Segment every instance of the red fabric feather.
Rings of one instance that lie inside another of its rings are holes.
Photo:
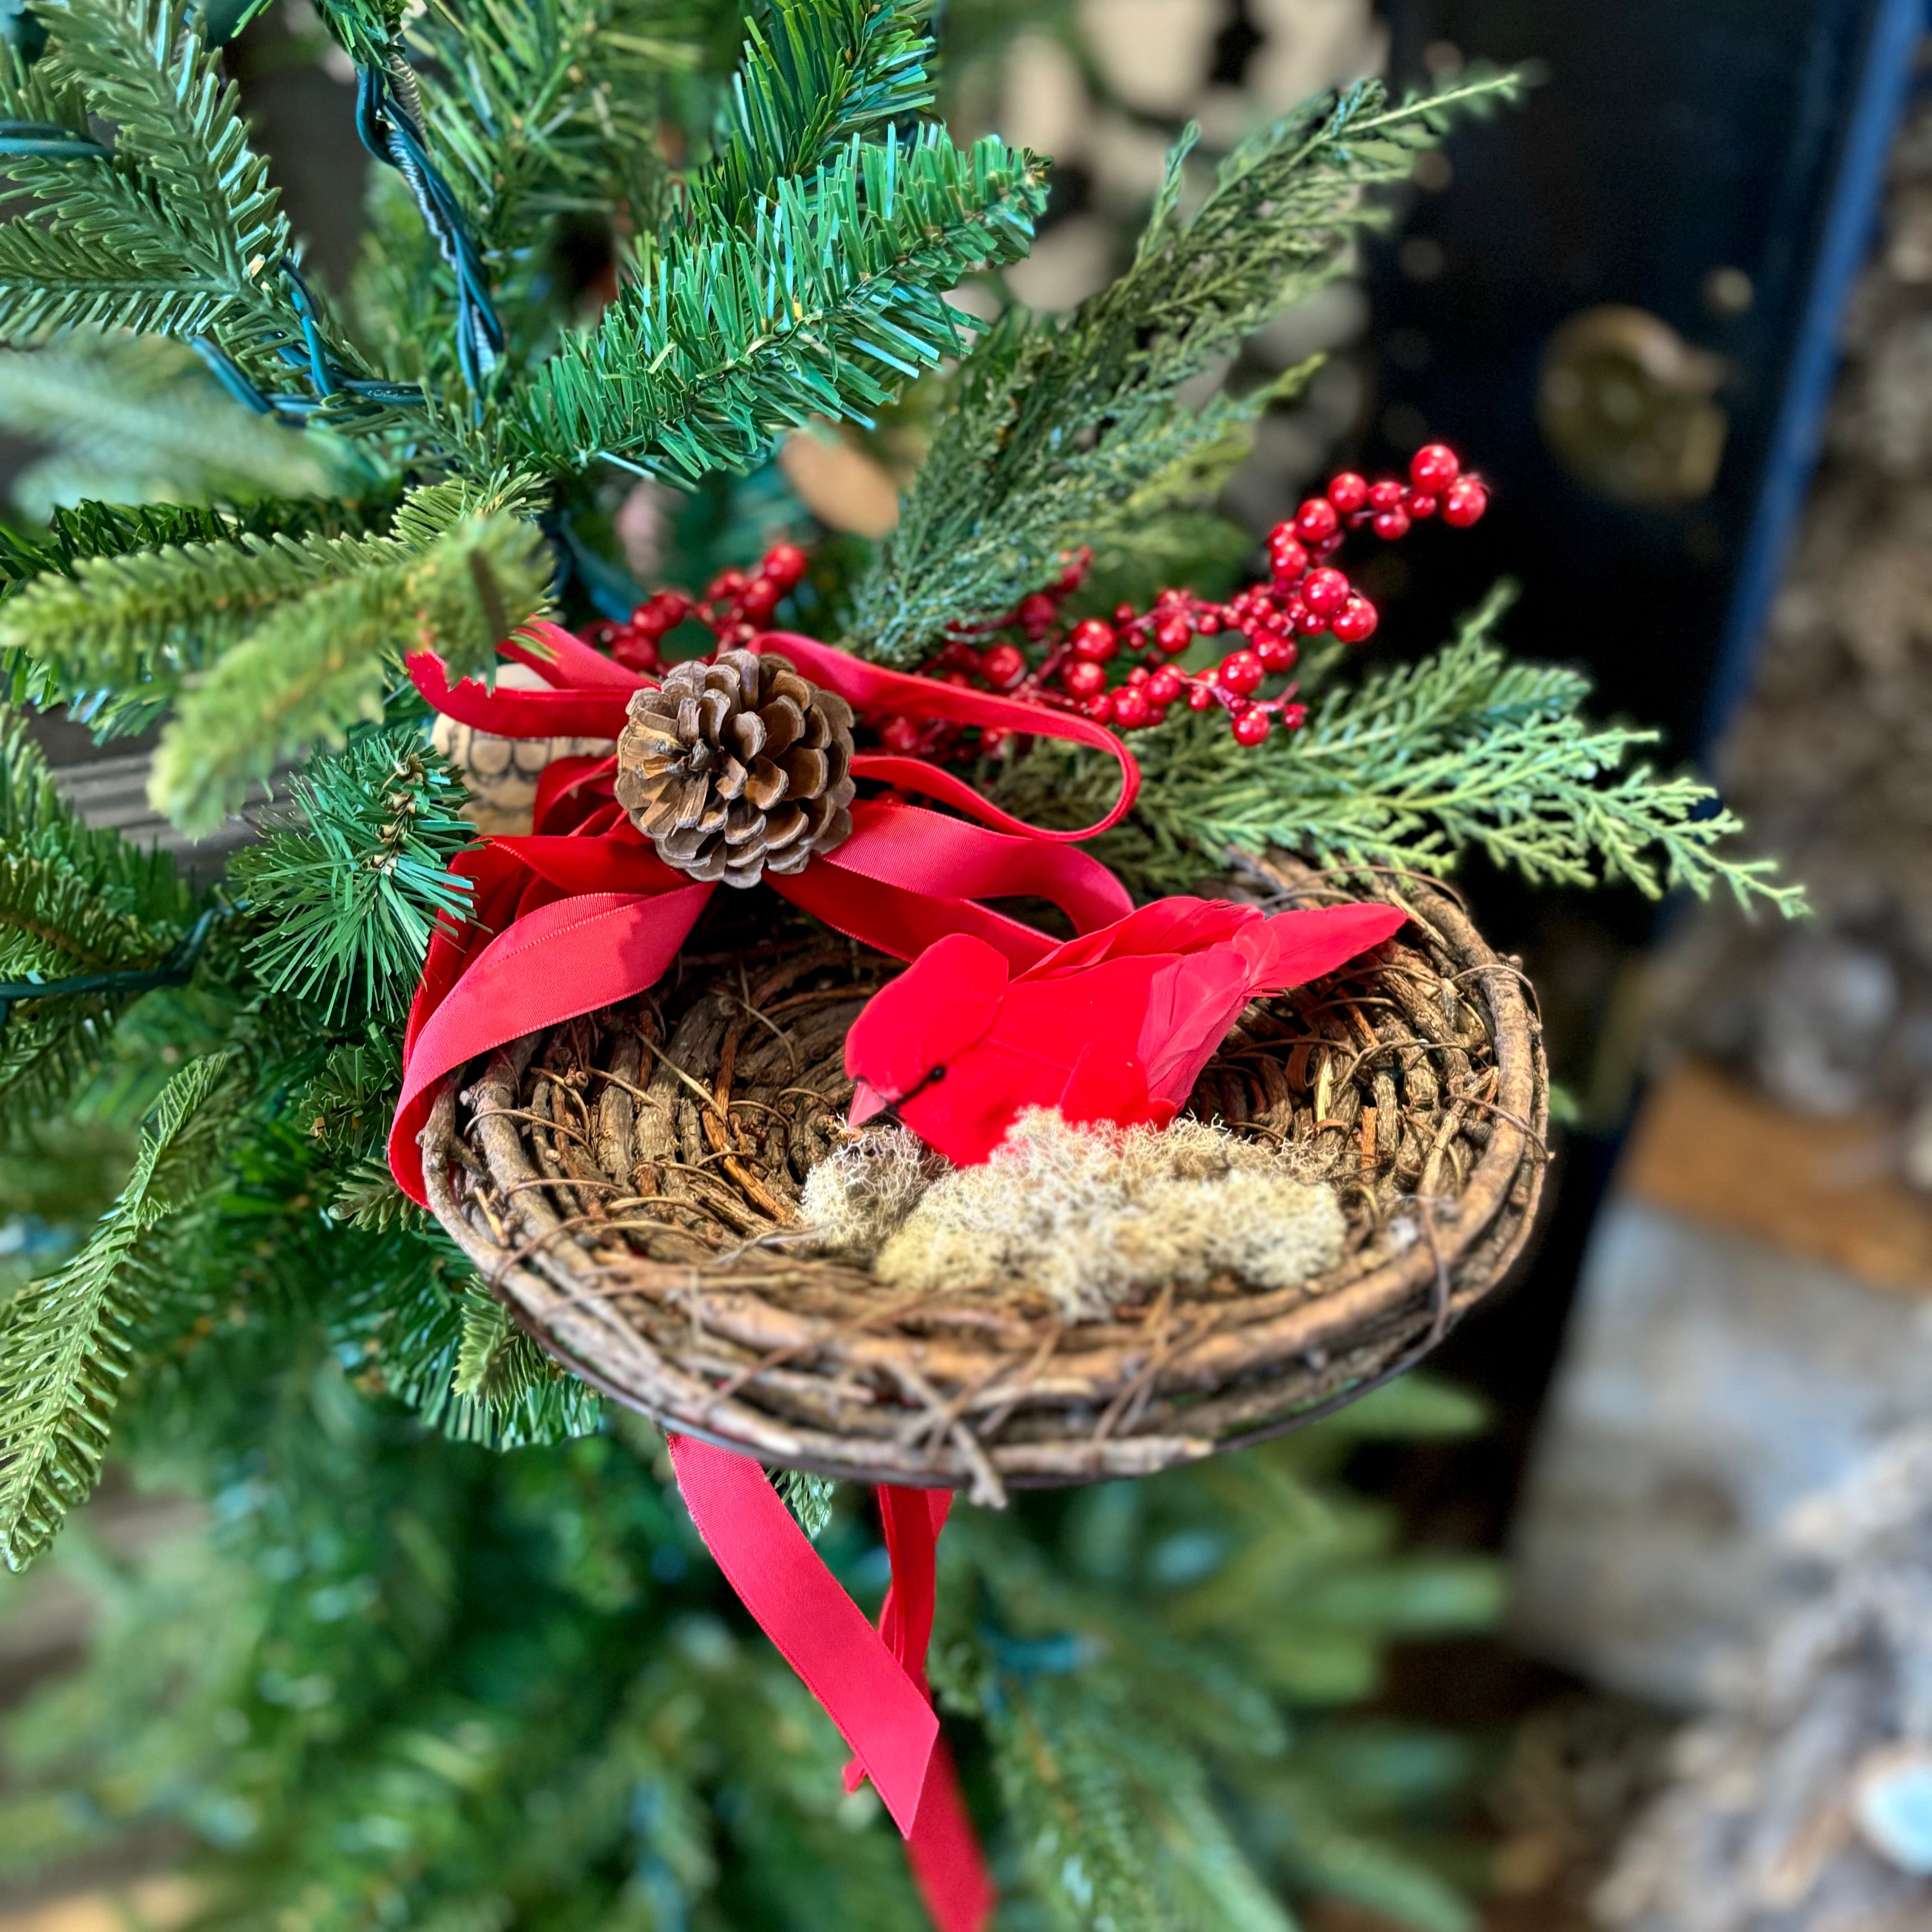
[[[1386,904],[1355,904],[1267,916],[1252,907],[1176,897],[1144,906],[1112,924],[1055,948],[1016,976],[997,950],[966,934],[933,946],[868,1005],[848,1035],[846,1068],[861,1087],[851,1117],[856,1122],[892,1105],[906,1124],[959,1166],[985,1160],[1023,1108],[1056,1106],[1070,1120],[1163,1124],[1177,1112],[1235,1020],[1252,998],[1316,980],[1394,934],[1406,915]]]

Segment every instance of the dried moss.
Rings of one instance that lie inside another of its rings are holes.
[[[1291,1286],[1333,1267],[1343,1252],[1346,1223],[1332,1190],[1300,1180],[1276,1151],[1204,1123],[1183,1119],[1166,1130],[1070,1126],[1052,1109],[1024,1112],[986,1163],[962,1170],[940,1169],[916,1137],[898,1128],[864,1136],[817,1167],[806,1181],[802,1210],[826,1249],[871,1262],[880,1277],[906,1288],[957,1293],[994,1292],[1028,1282],[1051,1294],[1070,1318],[1090,1318],[1162,1286],[1198,1286],[1216,1274],[1231,1274],[1261,1289]]]

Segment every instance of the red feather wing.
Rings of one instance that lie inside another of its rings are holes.
[[[1276,914],[1236,934],[1233,942],[1252,962],[1253,989],[1256,994],[1285,990],[1318,979],[1390,937],[1406,922],[1407,915],[1399,908],[1379,902],[1362,902]]]
[[[1104,1122],[1120,1126],[1166,1125],[1175,1111],[1172,1105],[1150,1095],[1147,1071],[1136,1056],[1109,1043],[1090,1042],[1083,1049],[1058,1099],[1058,1110],[1068,1124],[1082,1125]]]
[[[1124,958],[1193,952],[1226,943],[1236,934],[1260,922],[1262,916],[1256,908],[1177,896],[1154,902],[1111,925],[1059,946],[1020,976],[1022,981],[1058,977]]]
[[[1178,1107],[1185,1102],[1198,1076],[1251,998],[1252,968],[1246,958],[1232,944],[1208,951],[1170,961],[1154,982],[1138,1042],[1138,1056],[1145,1066],[1150,1092]]]

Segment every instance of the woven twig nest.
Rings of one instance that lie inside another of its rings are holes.
[[[1457,904],[1406,876],[1380,888],[1412,916],[1396,939],[1323,982],[1253,1006],[1201,1078],[1188,1111],[1246,1135],[1293,1144],[1296,1172],[1336,1185],[1349,1225],[1340,1264],[1294,1287],[1262,1292],[1226,1277],[1144,1296],[1100,1321],[1074,1321],[1024,1286],[996,1298],[907,1293],[862,1267],[813,1255],[796,1239],[796,1202],[808,1170],[843,1143],[851,1087],[842,1068],[846,1029],[897,964],[804,924],[741,944],[701,928],[674,974],[643,998],[529,1036],[446,1082],[422,1136],[431,1208],[495,1292],[542,1345],[605,1392],[670,1427],[776,1463],[878,1482],[964,1487],[994,1502],[1005,1489],[1136,1476],[1282,1433],[1410,1364],[1501,1281],[1528,1238],[1546,1161],[1547,1077],[1538,1026],[1519,970],[1490,952]],[[1283,903],[1317,904],[1360,895],[1283,862],[1268,868]]]

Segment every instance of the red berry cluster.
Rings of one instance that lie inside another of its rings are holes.
[[[1160,723],[1177,700],[1198,712],[1219,706],[1228,715],[1232,736],[1244,746],[1259,746],[1275,728],[1297,730],[1307,716],[1292,686],[1268,699],[1257,695],[1265,680],[1292,671],[1304,638],[1326,633],[1351,646],[1366,642],[1378,626],[1377,609],[1330,561],[1349,531],[1366,526],[1388,542],[1404,536],[1415,520],[1438,515],[1458,529],[1473,526],[1487,508],[1487,490],[1445,446],[1434,443],[1416,452],[1406,484],[1393,478],[1372,483],[1345,472],[1270,534],[1270,578],[1218,604],[1177,589],[1162,590],[1145,614],[1123,604],[1108,620],[1091,617],[1053,637],[1060,604],[1085,574],[1084,555],[1050,590],[1033,594],[999,628],[1018,627],[1030,643],[1048,642],[1045,657],[1033,668],[1018,645],[1000,642],[980,651],[958,640],[943,650],[932,668],[958,683],[980,680],[994,690],[1131,731]],[[1173,662],[1202,637],[1238,632],[1247,643],[1208,668],[1185,673]],[[1124,651],[1144,658],[1117,684],[1108,668]],[[885,729],[906,723],[904,749],[928,749],[920,728],[895,719]],[[982,747],[995,750],[1007,734],[987,733]]]
[[[754,572],[728,568],[713,579],[700,600],[675,590],[658,590],[622,621],[601,620],[584,632],[586,641],[609,653],[630,669],[649,674],[660,669],[662,638],[680,624],[692,617],[709,626],[724,649],[744,644],[768,626],[781,599],[800,582],[808,566],[806,555],[799,547],[784,542],[768,550]]]

